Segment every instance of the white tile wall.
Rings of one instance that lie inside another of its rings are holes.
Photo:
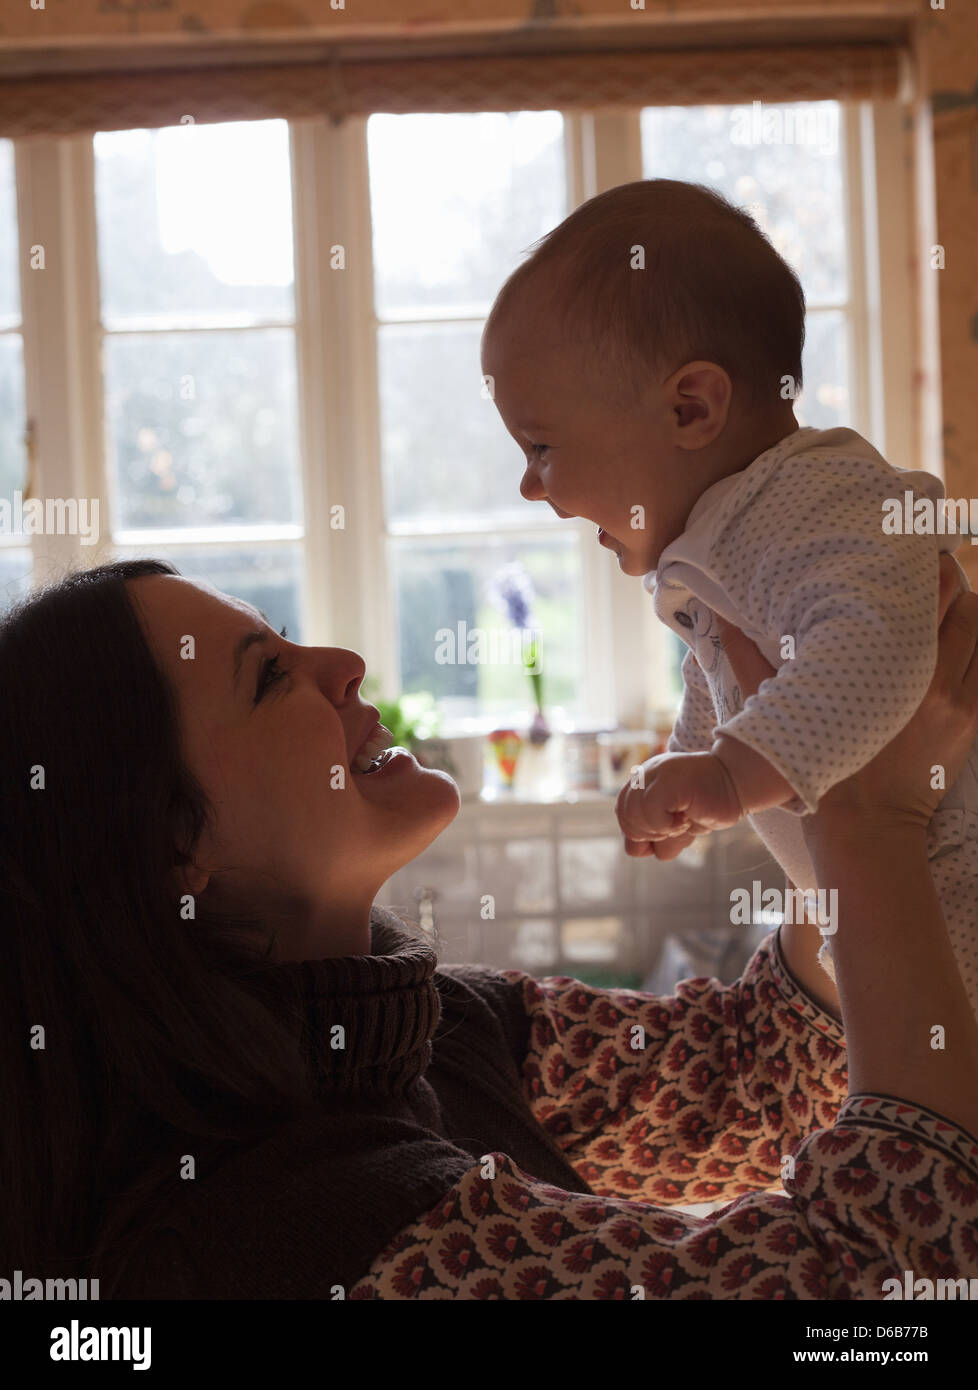
[[[703,973],[734,979],[769,927],[743,928],[729,923],[730,891],[758,880],[763,887],[784,885],[783,873],[746,823],[704,838],[672,863],[625,856],[611,797],[552,803],[465,801],[455,821],[428,850],[386,883],[377,900],[423,923],[433,916],[441,961],[467,961],[528,970],[532,973],[580,975],[668,994],[679,979]]]

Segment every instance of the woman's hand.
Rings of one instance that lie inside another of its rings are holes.
[[[865,850],[868,841],[879,846],[878,854],[887,864],[903,854],[908,866],[913,862],[909,847],[904,851],[908,825],[919,827],[909,833],[916,839],[945,793],[931,790],[929,768],[937,761],[945,767],[945,788],[952,784],[965,759],[978,725],[978,687],[973,659],[978,628],[978,594],[960,593],[960,571],[950,555],[941,555],[938,615],[940,630],[935,674],[926,696],[904,729],[866,766],[822,796],[817,813],[800,819],[807,846],[827,882],[837,884],[854,854],[870,872]],[[816,1004],[839,1019],[842,1015],[838,990],[817,960],[822,938],[815,924],[786,921],[780,928],[781,946],[789,969]],[[721,641],[745,699],[777,672],[742,632],[720,619]],[[867,1020],[847,1021],[859,1034]],[[878,904],[886,902],[887,892],[877,891]],[[907,887],[905,902],[911,908],[914,898]],[[857,1076],[861,1051],[856,1047]]]
[[[923,701],[904,729],[866,766],[824,794],[815,817],[804,817],[803,828],[823,814],[850,814],[863,820],[870,818],[881,824],[926,826],[963,766],[978,729],[978,594],[961,591],[960,573],[951,555],[943,554],[940,559],[939,623],[938,657],[934,677]],[[756,692],[761,682],[777,673],[742,632],[718,617],[723,647],[745,698]],[[936,764],[944,768],[943,786],[934,790],[931,770]]]

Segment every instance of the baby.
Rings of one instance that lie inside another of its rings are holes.
[[[617,187],[587,202],[548,235],[501,287],[483,334],[483,373],[505,426],[527,458],[522,496],[547,501],[559,517],[588,517],[626,575],[642,576],[658,616],[689,645],[682,667],[684,698],[666,752],[646,763],[619,796],[618,819],[633,854],[663,839],[734,825],[745,814],[797,889],[815,891],[816,881],[799,822],[831,787],[863,767],[905,726],[923,698],[936,667],[939,553],[956,550],[961,538],[926,520],[939,512],[944,485],[929,473],[895,469],[853,429],[799,428],[791,403],[800,388],[805,306],[800,282],[748,215],[703,186],[654,179]],[[978,1014],[978,744],[927,829],[931,867],[962,976]],[[717,614],[745,632],[778,673],[744,702],[720,642]],[[831,976],[831,926],[819,958]]]

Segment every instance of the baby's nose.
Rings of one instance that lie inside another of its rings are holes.
[[[527,500],[544,500],[546,496],[544,489],[532,469],[528,468],[524,474],[520,486],[521,495]]]

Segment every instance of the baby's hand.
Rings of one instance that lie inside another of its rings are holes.
[[[742,817],[743,811],[730,774],[720,759],[710,752],[660,754],[643,764],[633,786],[630,781],[619,794],[616,813],[625,838],[626,853],[636,857],[657,854],[656,844],[680,837],[686,845],[697,835],[736,824]],[[667,852],[657,857],[672,858]]]

